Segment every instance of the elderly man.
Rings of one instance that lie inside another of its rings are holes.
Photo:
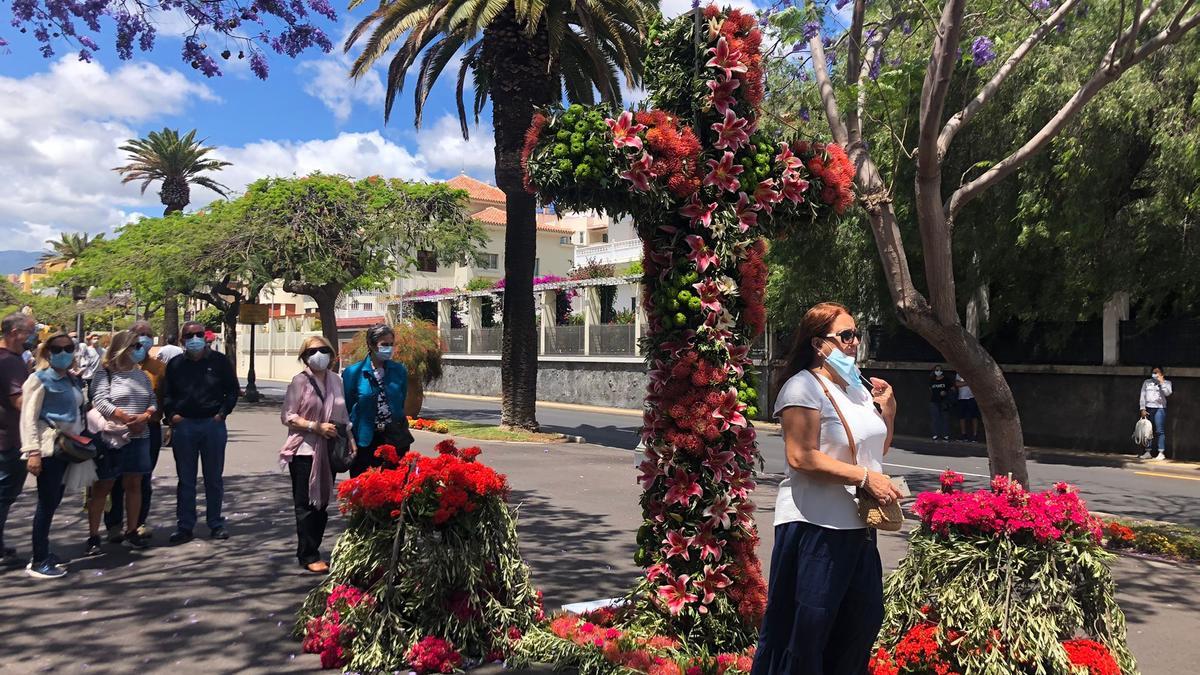
[[[150,508],[152,492],[152,473],[158,462],[163,440],[162,413],[156,413],[150,420],[148,425],[151,461],[151,472],[142,475],[142,500],[137,525],[138,535],[146,539],[153,534],[146,524]],[[117,481],[112,489],[110,510],[105,514],[104,520],[108,533],[108,541],[116,543],[123,539],[122,525],[124,518],[124,489],[121,482]],[[137,365],[149,376],[157,399],[157,408],[161,411],[164,405],[163,395],[166,376],[166,363],[147,357]],[[154,342],[152,327],[149,322],[142,320],[134,323],[129,330],[138,336],[138,340],[145,348],[147,355]]]
[[[99,336],[93,333],[86,336],[86,340],[77,356],[77,365],[80,371],[80,375],[85,383],[84,391],[90,391],[90,386],[96,370],[101,362],[102,354],[99,348]]]
[[[239,392],[239,384],[232,365],[226,357],[209,349],[203,324],[191,320],[183,326],[182,335],[185,352],[183,356],[174,358],[167,364],[164,397],[164,411],[172,430],[172,447],[178,475],[177,500],[177,528],[168,539],[172,545],[191,541],[196,520],[196,487],[198,464],[203,468],[206,503],[206,523],[213,539],[227,539],[228,535],[221,512],[223,493],[223,470],[227,437],[225,420],[235,407]]]
[[[16,557],[16,550],[4,545],[4,527],[11,507],[23,487],[27,472],[20,455],[21,440],[19,434],[19,424],[22,399],[22,387],[30,372],[22,356],[26,342],[34,330],[34,322],[26,315],[19,313],[6,315],[0,323],[0,408],[0,513],[0,560]]]

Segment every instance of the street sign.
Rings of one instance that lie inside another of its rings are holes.
[[[238,322],[244,324],[264,324],[268,322],[269,318],[269,305],[261,304],[244,303],[240,305],[238,316]]]

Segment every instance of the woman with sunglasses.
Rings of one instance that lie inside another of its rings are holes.
[[[787,364],[782,371],[774,409],[781,422],[789,470],[778,491],[767,607],[752,671],[754,675],[863,675],[883,617],[882,569],[874,533],[857,514],[856,489],[864,489],[884,505],[900,498],[901,494],[882,471],[882,459],[891,442],[896,406],[891,387],[881,379],[866,380],[859,372],[855,360],[861,336],[849,311],[840,305],[825,302],[810,309],[801,320]]]
[[[334,474],[329,452],[332,440],[337,437],[339,425],[344,428],[348,421],[342,379],[330,369],[334,353],[330,343],[320,335],[306,338],[300,348],[299,359],[305,368],[291,380],[286,392],[281,414],[282,423],[288,428],[288,435],[280,452],[281,465],[287,465],[291,478],[298,542],[297,557],[301,566],[315,574],[326,574],[330,567],[322,559],[319,549],[328,519],[327,509],[332,497]]]
[[[76,343],[67,333],[57,332],[40,345],[35,358],[35,371],[25,382],[22,391],[21,427],[22,453],[29,473],[37,478],[37,503],[32,530],[32,558],[26,569],[29,576],[39,579],[55,579],[65,575],[66,571],[50,551],[49,536],[52,520],[64,494],[64,482],[70,462],[57,451],[57,438],[60,433],[79,435],[84,427],[81,409],[83,401],[83,381],[71,373],[76,361]]]
[[[123,544],[130,549],[145,549],[150,544],[138,533],[138,521],[141,508],[143,475],[152,471],[149,424],[157,413],[157,398],[149,376],[139,366],[148,356],[148,348],[132,331],[122,331],[114,336],[101,367],[97,369],[92,382],[91,397],[93,409],[101,418],[106,427],[121,429],[120,434],[128,433],[128,442],[105,453],[105,460],[98,462],[97,481],[92,488],[88,509],[89,535],[86,545],[86,555],[98,555],[101,551],[100,525],[106,501],[117,478],[123,482],[126,523]]]

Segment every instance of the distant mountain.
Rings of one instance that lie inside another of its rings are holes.
[[[5,275],[17,273],[24,269],[33,266],[44,252],[36,251],[0,250],[0,275]]]

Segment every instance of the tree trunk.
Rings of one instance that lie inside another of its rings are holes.
[[[236,373],[237,367],[237,322],[240,306],[240,300],[228,304],[226,309],[224,310],[222,319],[225,355],[230,361]]]
[[[332,346],[336,356],[340,355],[336,314],[336,302],[341,293],[341,285],[334,287],[324,286],[314,289],[308,294],[317,304],[318,315],[322,325],[322,335]],[[336,357],[330,366],[336,372],[341,368]]]
[[[179,295],[172,289],[167,289],[164,298],[163,307],[164,315],[161,333],[164,344],[167,336],[173,336],[178,337],[179,333]]]
[[[497,185],[506,195],[505,270],[506,285],[503,312],[503,334],[501,358],[502,424],[513,428],[537,430],[536,399],[538,344],[532,283],[536,253],[536,199],[525,190],[520,159],[526,130],[530,127],[534,107],[545,105],[558,98],[549,71],[549,52],[545,26],[540,26],[532,38],[525,37],[511,2],[484,32],[482,62],[492,69],[491,81]]]

